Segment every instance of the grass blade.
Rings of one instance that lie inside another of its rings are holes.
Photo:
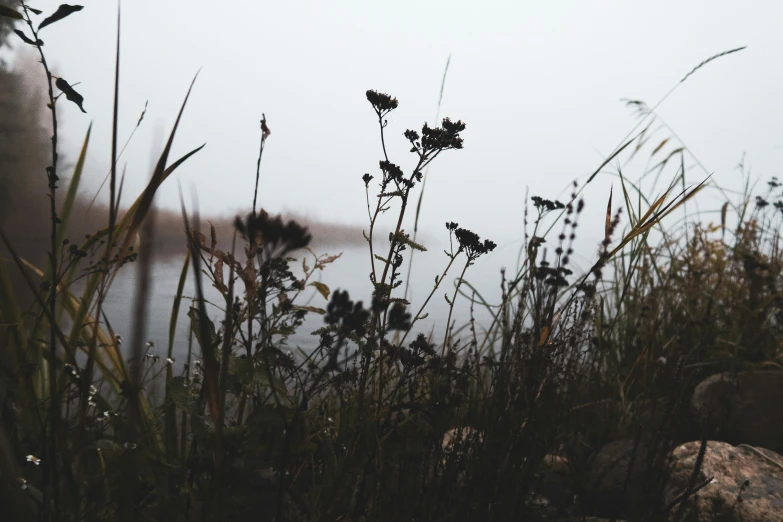
[[[169,387],[173,374],[172,366],[168,365],[166,370],[165,433],[165,437],[167,453],[171,459],[176,459],[177,450],[176,409],[174,403],[170,400]],[[174,340],[181,302],[190,262],[190,250],[187,250],[181,271],[170,318],[167,356],[170,360],[173,356]]]
[[[82,174],[91,133],[92,122],[89,127],[81,150],[73,172],[62,208],[59,215],[61,222],[60,227],[58,227],[57,244],[62,245],[66,235],[74,202],[76,197]]]

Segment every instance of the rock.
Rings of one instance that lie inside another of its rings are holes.
[[[470,456],[474,445],[479,444],[483,442],[483,436],[481,432],[471,427],[466,426],[461,428],[454,428],[447,431],[444,435],[442,441],[442,448],[444,456],[442,462],[444,469],[463,458]],[[465,481],[464,471],[459,471],[457,477],[457,484],[462,485]],[[449,457],[456,460],[449,461]]]
[[[708,441],[702,466],[695,480],[697,485],[713,476],[713,481],[670,512],[670,520],[675,520],[677,509],[683,509],[679,520],[683,522],[706,522],[710,521],[733,522],[783,522],[783,456],[766,449],[746,445],[734,446],[720,441]],[[700,447],[700,442],[689,442],[674,449],[670,454],[672,471],[665,489],[665,503],[670,503],[688,487]]]
[[[569,410],[566,417],[572,428],[587,434],[597,434],[600,436],[613,435],[612,431],[622,416],[622,409],[618,401],[610,399],[599,400],[577,405]]]
[[[756,372],[738,372],[736,379],[728,372],[711,376],[699,384],[694,391],[691,402],[692,410],[698,418],[709,421],[708,427],[718,430],[711,434],[712,439],[727,442],[731,444],[746,444],[766,448],[783,454],[783,376],[783,372],[775,371],[758,371]]]
[[[611,517],[617,517],[624,516],[628,511],[628,494],[633,484],[639,482],[645,468],[646,450],[642,444],[637,448],[629,480],[629,488],[624,489],[635,441],[627,439],[622,439],[610,443],[602,447],[591,463],[587,473],[587,495],[585,499],[585,506],[588,513],[598,516]]]
[[[556,509],[567,509],[572,503],[574,495],[574,489],[567,457],[549,454],[544,457],[542,468],[540,474],[540,479],[535,490],[537,495],[541,496],[550,505]]]
[[[672,406],[668,397],[654,399],[641,399],[632,404],[623,420],[620,432],[626,439],[635,437],[641,424],[642,433],[648,439],[665,426],[665,437],[676,442],[666,449],[666,452],[683,443],[700,437],[701,433],[692,424],[693,417],[690,413],[686,399],[673,410],[671,417],[667,422],[666,415]]]
[[[563,456],[549,454],[544,457],[543,462],[547,472],[564,475],[567,474],[569,467],[568,459]]]
[[[481,443],[483,440],[482,434],[473,428],[471,427],[463,427],[461,428],[454,428],[449,430],[444,434],[442,442],[442,448],[444,452],[451,452],[466,446],[469,452],[471,444],[475,441]]]

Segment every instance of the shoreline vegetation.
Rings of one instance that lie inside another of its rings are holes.
[[[41,85],[37,60],[27,49],[17,49],[19,56],[13,69],[0,68],[0,171],[0,223],[15,246],[30,259],[38,260],[46,255],[49,224],[46,218],[47,207],[46,192],[46,180],[35,175],[46,168],[45,152],[50,148],[51,116],[46,108],[46,88]],[[362,236],[362,227],[331,223],[284,212],[281,216],[286,220],[293,219],[307,227],[313,235],[312,248],[361,246],[366,244]],[[94,200],[89,188],[84,188],[75,197],[68,227],[70,238],[82,238],[105,226],[108,221],[109,206]],[[181,255],[185,244],[182,232],[181,214],[177,211],[159,209],[157,213],[156,255],[163,259]],[[213,216],[204,216],[204,220],[214,224],[221,238],[230,238],[235,215],[224,214]],[[67,180],[76,158],[65,158]],[[58,205],[62,205],[66,194],[57,194]],[[123,208],[120,213],[125,213],[129,209]],[[1,244],[0,251],[6,252]]]
[[[500,273],[500,302],[488,302],[464,280],[478,258],[492,255],[497,244],[453,221],[444,224],[451,248],[439,253],[444,265],[424,303],[414,306],[406,299],[413,252],[427,253],[426,243],[402,228],[404,216],[419,212],[429,165],[470,145],[467,123],[447,116],[392,136],[386,129],[400,103],[393,95],[367,89],[368,126],[377,125],[379,165],[355,179],[364,185],[368,222],[363,234],[372,299],[358,302],[327,278],[335,257],[317,253],[318,225],[268,214],[256,197],[265,180],[260,164],[272,125],[262,116],[256,189],[249,212],[213,225],[182,202],[180,216],[155,210],[155,192],[185,162],[198,161],[198,146],[180,158],[169,156],[195,77],[148,184],[140,194],[122,196],[122,173],[117,167],[121,19],[118,15],[109,202],[83,230],[76,228],[81,177],[90,145],[89,130],[73,166],[64,166],[58,150],[58,114],[80,117],[84,101],[76,86],[50,71],[45,52],[58,46],[45,29],[55,23],[73,27],[83,6],[65,4],[46,14],[23,2],[0,1],[0,42],[12,36],[39,55],[36,71],[47,92],[1,124],[29,124],[44,108],[51,124],[4,166],[7,205],[31,183],[41,199],[13,218],[40,222],[47,232],[35,246],[47,254],[39,265],[22,257],[4,221],[0,231],[0,496],[6,518],[22,521],[386,521],[563,520],[687,521],[708,520],[778,521],[783,510],[783,421],[783,254],[779,247],[783,192],[776,177],[759,193],[748,177],[744,194],[724,198],[718,221],[705,223],[690,203],[707,189],[723,193],[705,171],[702,179],[685,179],[689,168],[699,163],[655,112],[673,90],[703,68],[744,48],[718,53],[700,63],[654,105],[628,99],[639,120],[606,159],[563,202],[536,195],[525,199],[524,240],[519,267]],[[169,342],[156,345],[147,339],[150,287],[159,243],[182,245],[178,291],[171,302]],[[131,263],[137,264],[132,328],[125,339],[115,331],[103,307],[116,276]],[[585,206],[606,208],[602,242],[588,271],[574,273],[570,260]],[[450,306],[442,339],[410,334],[434,297]],[[293,353],[287,341],[313,315],[323,319],[314,351]],[[178,317],[189,322],[187,363],[175,369],[172,352]],[[584,187],[613,178],[604,201],[584,201]],[[455,302],[470,301],[471,321],[465,326],[452,321]],[[390,157],[386,144],[398,139],[411,148],[407,158]],[[12,162],[38,172],[36,179],[19,180]],[[472,322],[475,309],[487,309],[493,320],[486,326]],[[635,156],[648,163],[632,175],[618,168],[636,169]],[[182,296],[188,278],[195,284],[195,296]],[[14,108],[14,88],[0,106]],[[210,286],[218,292],[216,300],[203,297]],[[24,291],[33,297],[33,307],[22,302]],[[441,283],[456,276],[453,288]]]
[[[310,247],[316,249],[352,248],[366,245],[361,227],[308,220],[295,214],[282,213],[281,218],[286,221],[293,220],[308,228],[313,237]],[[156,228],[153,246],[158,261],[181,257],[183,250],[187,245],[187,239],[183,238],[181,213],[168,210],[157,210]],[[31,230],[31,225],[21,225],[12,218],[0,223],[8,232],[8,237],[20,252],[25,252],[30,259],[39,259],[46,255],[46,250],[40,247],[47,237],[44,230]],[[74,219],[69,225],[69,235],[75,238],[85,238],[107,221],[109,210],[106,206],[95,205],[90,211],[89,217],[85,219],[88,202],[82,200],[74,202]],[[215,227],[218,237],[229,238],[233,232],[235,216],[224,215],[204,218],[205,222]],[[18,219],[23,212],[19,210],[11,210]],[[120,214],[126,213],[128,209],[121,209]]]

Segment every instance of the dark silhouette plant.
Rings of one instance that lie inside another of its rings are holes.
[[[516,272],[501,272],[501,302],[492,306],[467,280],[467,269],[497,245],[454,222],[446,223],[450,243],[445,267],[414,315],[404,289],[401,267],[413,251],[428,252],[402,225],[428,166],[443,152],[462,149],[465,123],[447,118],[403,133],[413,159],[411,169],[393,163],[386,149],[388,119],[399,104],[395,97],[372,90],[365,92],[380,128],[381,158],[375,175],[363,174],[369,222],[370,298],[362,302],[320,280],[320,274],[341,255],[318,255],[310,249],[312,233],[301,224],[268,214],[259,195],[261,157],[271,134],[264,115],[251,210],[235,220],[230,242],[218,243],[218,230],[183,208],[186,252],[172,306],[167,347],[144,341],[146,299],[154,265],[150,237],[155,235],[154,193],[170,174],[201,147],[168,165],[168,158],[179,117],[147,187],[121,217],[116,173],[119,52],[117,47],[109,224],[79,243],[66,239],[70,205],[54,206],[58,177],[54,88],[81,109],[84,101],[71,84],[48,73],[39,32],[81,8],[65,4],[36,27],[31,21],[41,13],[22,3],[20,11],[0,8],[0,15],[24,18],[29,29],[19,37],[40,52],[47,78],[55,132],[49,182],[52,226],[50,266],[41,271],[19,256],[3,232],[4,243],[36,299],[36,309],[24,316],[8,286],[5,265],[0,262],[0,447],[1,495],[14,519],[65,520],[401,520],[554,520],[563,515],[586,516],[592,502],[586,471],[602,444],[630,435],[635,439],[623,493],[633,500],[632,521],[665,516],[707,485],[696,482],[707,438],[686,491],[665,505],[666,458],[687,416],[685,404],[700,366],[771,366],[780,357],[780,251],[776,247],[780,184],[774,179],[767,194],[737,205],[738,226],[730,230],[724,205],[720,226],[667,235],[662,223],[707,185],[685,188],[684,148],[667,156],[683,160],[673,182],[657,199],[647,200],[618,170],[626,206],[614,208],[611,191],[596,262],[581,274],[574,274],[574,243],[585,205],[577,183],[565,204],[538,196],[525,200],[525,235]],[[132,332],[115,332],[101,307],[120,268],[137,261],[140,274]],[[444,295],[449,311],[442,343],[413,330],[427,318],[426,307],[457,262],[464,262],[451,295]],[[460,294],[474,305],[486,306],[493,319],[489,325],[470,324],[470,338],[461,338],[452,314]],[[543,501],[541,485],[548,465],[566,458],[570,487],[557,501]],[[323,317],[314,350],[300,350],[293,339],[310,313]],[[188,353],[175,355],[173,348],[182,300],[187,301]],[[635,411],[663,398],[663,416],[641,421]],[[638,136],[618,147],[588,179],[589,183],[633,143],[644,145]],[[377,233],[381,217],[392,210],[389,239]],[[192,270],[195,295],[185,296],[185,281]],[[664,231],[664,242],[655,246],[650,231]],[[637,462],[644,468],[640,485],[632,471]],[[67,194],[77,191],[79,175],[74,174]],[[597,405],[618,405],[615,412],[592,409]],[[656,110],[635,103],[646,118]],[[635,209],[629,193],[635,188],[640,194]],[[76,280],[87,289],[74,296]],[[739,347],[727,356],[723,343]],[[39,341],[47,325],[50,338]]]

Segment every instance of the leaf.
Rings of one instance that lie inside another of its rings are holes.
[[[309,306],[294,306],[295,311],[296,310],[302,310],[310,312],[317,313],[321,315],[325,315],[326,311],[320,308]]]
[[[191,395],[190,390],[184,377],[179,376],[171,379],[168,384],[169,398],[176,406],[183,410],[189,410],[189,400]]]
[[[27,9],[37,15],[43,14],[42,13],[42,11],[31,7],[27,5]]]
[[[322,258],[318,258],[316,264],[314,268],[323,270],[325,266],[332,263],[338,259],[342,256],[342,252],[339,254]]]
[[[65,199],[60,212],[61,224],[57,229],[57,244],[62,244],[67,232],[73,207],[80,183],[84,166],[88,146],[90,138],[92,123],[88,128],[86,136],[71,177]]]
[[[192,331],[202,349],[206,349],[210,346],[214,347],[217,343],[217,336],[214,324],[209,317],[202,316],[197,308],[191,307],[187,315],[191,318],[192,324]],[[202,321],[205,328],[202,330]]]
[[[609,201],[607,206],[605,222],[605,240],[609,239],[610,230],[611,226],[611,214],[612,200],[613,192],[612,194],[613,187],[610,187],[610,194]]]
[[[148,104],[148,99],[146,102],[145,100],[145,105],[143,110],[137,122],[136,127],[137,127],[140,125],[144,118],[146,113]]]
[[[684,151],[684,147],[680,147],[671,151],[667,157],[660,162],[654,166],[650,168],[648,172],[651,172],[657,169],[663,170],[668,163],[669,160],[675,155]]]
[[[316,288],[319,293],[326,299],[328,299],[330,294],[330,289],[326,284],[319,282],[312,282],[307,286],[312,286]]]
[[[549,336],[549,327],[545,325],[542,329],[540,335],[538,346],[543,346],[547,340]]]
[[[56,22],[66,17],[75,12],[82,10],[84,6],[75,5],[63,4],[58,7],[56,12],[42,21],[38,28],[39,32],[43,28]]]
[[[68,82],[62,78],[57,78],[55,83],[56,87],[62,91],[66,96],[66,98],[74,103],[80,108],[83,113],[86,113],[82,105],[84,100],[82,96],[72,88]]]
[[[390,241],[392,241],[404,244],[416,250],[423,251],[428,251],[425,247],[413,241],[406,235],[402,229],[397,234],[390,233]]]
[[[233,375],[243,384],[249,383],[253,379],[254,369],[253,361],[249,359],[231,356],[229,360],[229,374]]]
[[[661,141],[659,145],[652,151],[651,156],[652,157],[653,156],[662,149],[669,140],[669,138],[665,138],[665,139]]]
[[[7,6],[0,5],[0,16],[4,16],[10,18],[19,20],[23,20],[23,16],[15,10]]]
[[[17,29],[12,30],[26,43],[32,46],[42,46],[44,42],[39,39],[35,42],[29,38],[21,31]]]
[[[609,156],[593,173],[588,179],[585,184],[589,184],[601,171],[604,167],[616,157],[637,138],[632,139],[623,145]]]
[[[632,226],[635,226],[637,219],[636,213],[634,212],[630,197],[625,184],[625,180],[622,174],[621,170],[617,170],[621,181],[621,188],[622,188],[627,210],[629,214],[631,220]],[[641,210],[638,211],[641,212]]]

